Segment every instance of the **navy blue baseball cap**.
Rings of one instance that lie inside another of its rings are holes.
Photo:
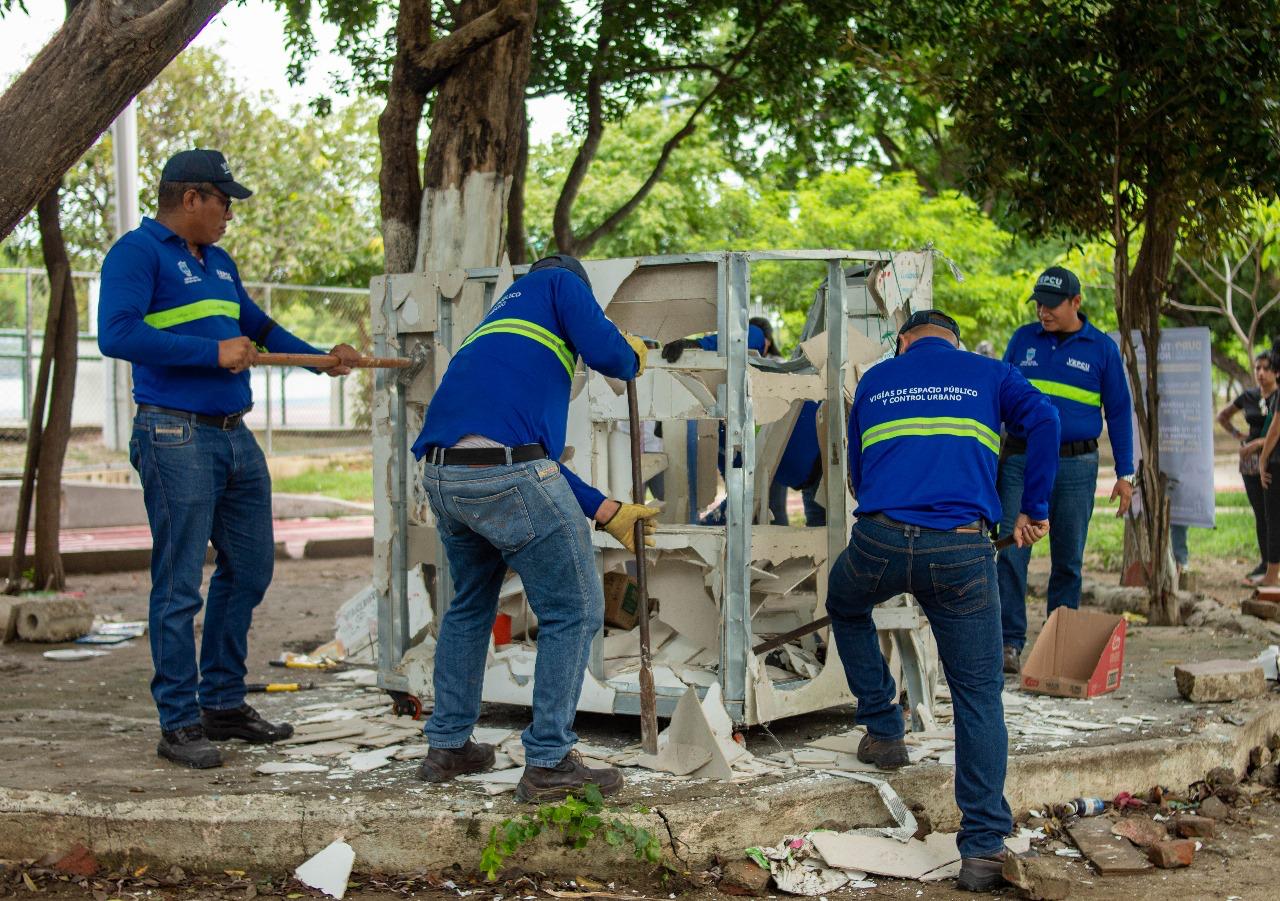
[[[162,171],[160,182],[210,183],[232,198],[242,200],[251,196],[253,192],[234,180],[230,166],[221,152],[207,149],[194,149],[177,153],[167,161]]]
[[[958,323],[950,316],[936,309],[927,309],[914,312],[901,327],[897,333],[899,337],[918,327],[929,325],[940,327],[949,330],[956,336],[957,342],[960,342],[960,331]],[[898,355],[896,348],[894,356]]]
[[[1038,279],[1029,301],[1043,306],[1052,308],[1081,294],[1080,281],[1074,273],[1063,267],[1054,266],[1045,270]]]
[[[576,274],[591,290],[591,284],[585,269],[579,260],[568,254],[558,254],[539,259],[529,269],[530,273],[544,269],[553,268],[561,268]]]

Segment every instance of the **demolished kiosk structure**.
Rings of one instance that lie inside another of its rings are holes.
[[[720,252],[584,262],[599,304],[620,329],[662,342],[717,331],[718,351],[688,350],[673,364],[654,353],[637,384],[641,420],[661,425],[661,450],[642,456],[644,479],[663,475],[665,502],[647,564],[658,715],[669,716],[690,686],[702,693],[717,683],[726,710],[737,725],[754,724],[852,702],[834,644],[820,631],[765,655],[751,653],[755,644],[822,616],[828,564],[846,546],[853,504],[846,487],[846,412],[860,373],[892,351],[892,336],[911,311],[931,307],[933,250],[913,252],[861,251]],[[376,354],[409,356],[418,363],[406,375],[379,371],[375,385],[373,424],[375,507],[374,589],[377,595],[379,684],[399,699],[430,698],[434,624],[449,606],[453,584],[421,483],[421,467],[409,450],[452,354],[525,266],[384,276],[371,283],[371,302]],[[579,361],[572,388],[563,464],[612,497],[631,500],[631,452],[625,384],[585,369]],[[752,267],[806,264],[818,285],[797,352],[787,361],[760,357],[747,347]],[[768,524],[768,488],[804,401],[820,402],[817,423],[823,477],[816,496],[828,511],[825,529]],[[874,612],[883,645],[918,725],[928,722],[939,670],[931,636],[915,602],[904,595]],[[537,627],[518,576],[510,571],[501,592],[500,611],[510,616],[512,641],[489,648],[483,700],[530,706]],[[606,627],[595,637],[579,710],[639,714],[639,630]],[[600,577],[634,568],[634,557],[603,531],[591,532]],[[721,425],[724,430],[725,525],[698,525],[699,513],[717,502],[720,488],[717,454]]]

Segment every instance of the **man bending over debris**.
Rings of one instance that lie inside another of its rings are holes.
[[[990,528],[1002,518],[995,483],[1001,422],[1016,424],[1027,439],[1028,466],[1014,533],[1018,546],[1028,546],[1048,533],[1048,500],[1056,469],[1059,426],[1055,408],[1010,365],[959,350],[959,329],[952,317],[930,309],[913,314],[898,333],[898,356],[872,367],[858,384],[848,426],[849,478],[858,506],[849,544],[830,571],[827,608],[849,686],[858,699],[856,720],[868,730],[857,750],[859,760],[887,769],[907,765],[903,715],[895,686],[880,650],[872,614],[873,606],[905,591],[914,595],[929,620],[953,700],[956,737],[956,800],[962,815],[958,846],[963,859],[958,888],[986,892],[1002,885],[1003,840],[1012,830],[1012,816],[1003,795],[1007,758],[1007,732],[1003,721],[1001,620]]]
[[[634,552],[634,524],[641,520],[651,532],[657,509],[611,500],[556,462],[564,448],[569,396],[577,357],[606,376],[629,380],[643,371],[647,351],[641,339],[623,334],[605,318],[579,260],[559,254],[538,261],[506,291],[455,354],[430,405],[413,453],[426,460],[424,484],[454,580],[455,595],[441,623],[434,664],[434,710],[424,728],[431,748],[418,773],[424,781],[439,782],[490,768],[495,758],[494,747],[470,740],[480,710],[487,646],[497,611],[499,590],[508,566],[519,573],[539,625],[531,725],[522,734],[527,763],[515,794],[520,801],[560,799],[592,782],[607,796],[620,791],[623,776],[616,768],[588,769],[573,750],[578,737],[571,731],[593,637],[602,626],[604,599],[583,514]]]

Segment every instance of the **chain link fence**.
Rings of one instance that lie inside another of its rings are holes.
[[[369,448],[372,374],[366,370],[334,379],[297,368],[263,367],[251,370],[254,408],[246,420],[269,455],[286,455]],[[8,473],[21,468],[44,335],[50,292],[46,271],[33,268],[0,268],[0,471]],[[68,453],[68,469],[124,462],[126,452],[111,434],[116,410],[129,417],[133,412],[117,405],[115,385],[125,386],[129,364],[102,358],[97,342],[98,272],[73,273],[80,331],[73,413],[73,444]],[[368,354],[373,342],[369,333],[368,292],[365,288],[298,285],[254,282],[244,285],[252,298],[282,326],[323,350],[343,341]]]

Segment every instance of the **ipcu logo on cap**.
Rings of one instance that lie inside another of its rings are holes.
[[[1037,282],[1037,286],[1047,286],[1057,288],[1063,288],[1063,280],[1061,277],[1048,275],[1042,275]]]
[[[222,168],[225,174],[229,176],[231,175],[231,170],[228,163],[224,161],[222,164]]]

